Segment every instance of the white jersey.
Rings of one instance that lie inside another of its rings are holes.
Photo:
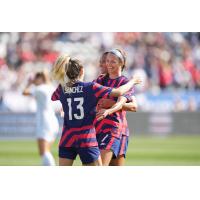
[[[54,87],[49,84],[43,84],[38,86],[37,86],[33,89],[31,93],[35,97],[37,106],[36,119],[36,132],[37,138],[44,139],[48,141],[50,141],[54,140],[59,130],[59,126],[58,121],[53,108],[53,103],[51,100],[51,96],[54,91]]]

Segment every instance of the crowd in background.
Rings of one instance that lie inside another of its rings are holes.
[[[138,92],[155,92],[159,93],[165,91],[199,91],[200,87],[200,33],[118,33],[57,33],[0,33],[0,102],[2,101],[3,95],[6,91],[11,91],[20,92],[24,87],[28,79],[32,73],[41,69],[46,68],[50,70],[55,60],[60,53],[67,53],[81,60],[85,66],[86,72],[86,80],[90,81],[96,78],[99,72],[98,67],[99,58],[104,51],[114,48],[120,48],[126,52],[127,58],[127,67],[124,74],[128,76],[133,73],[140,75],[143,80],[143,86],[138,88]]]

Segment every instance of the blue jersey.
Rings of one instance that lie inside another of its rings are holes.
[[[54,93],[53,92],[52,99],[54,101],[59,99],[63,107],[64,115],[64,124],[59,146],[64,147],[86,147],[97,146],[96,137],[96,132],[93,124],[96,116],[96,106],[99,98],[104,98],[108,97],[112,89],[101,85],[100,84],[88,82],[89,83],[81,82],[77,82],[71,87],[62,87],[60,84]]]

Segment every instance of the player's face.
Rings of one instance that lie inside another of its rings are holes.
[[[106,62],[106,55],[103,55],[100,60],[99,66],[102,74],[106,74],[107,73]]]
[[[84,79],[85,71],[83,67],[80,72],[79,79],[81,81],[85,80]]]
[[[118,57],[111,53],[108,53],[106,57],[106,66],[109,74],[117,74],[115,73],[121,72],[122,66],[120,65],[122,65]]]

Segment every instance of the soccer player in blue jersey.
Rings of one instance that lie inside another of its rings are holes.
[[[79,155],[83,165],[102,165],[100,154],[96,137],[96,132],[95,128],[93,124],[96,116],[96,107],[97,103],[100,98],[105,98],[108,96],[118,97],[129,91],[134,84],[140,83],[140,79],[136,78],[132,78],[127,84],[119,88],[115,89],[105,87],[93,82],[83,82],[84,73],[84,69],[78,60],[70,58],[68,55],[63,55],[58,58],[54,66],[52,71],[52,75],[54,79],[60,81],[60,83],[58,87],[52,96],[52,101],[60,100],[63,108],[64,114],[64,122],[62,134],[59,144],[59,165],[64,166],[71,166],[77,155]],[[118,102],[110,108],[98,115],[97,120],[99,120],[114,112],[122,107],[126,100],[126,98],[121,98]]]
[[[132,92],[128,95],[129,103],[124,104],[123,109],[111,115],[106,117],[107,118],[100,122],[95,122],[95,125],[97,133],[97,138],[99,145],[100,150],[101,148],[101,153],[103,165],[115,165],[119,166],[124,165],[125,157],[128,145],[129,132],[126,117],[126,111],[136,111],[137,104]],[[118,49],[114,49],[103,54],[100,60],[100,66],[102,74],[97,78],[96,82],[105,86],[114,87],[118,87],[124,84],[129,80],[124,76],[122,76],[122,71],[125,67],[126,59],[125,55],[122,51]],[[98,104],[98,108],[108,108],[113,105],[115,101],[108,99],[101,99]]]

